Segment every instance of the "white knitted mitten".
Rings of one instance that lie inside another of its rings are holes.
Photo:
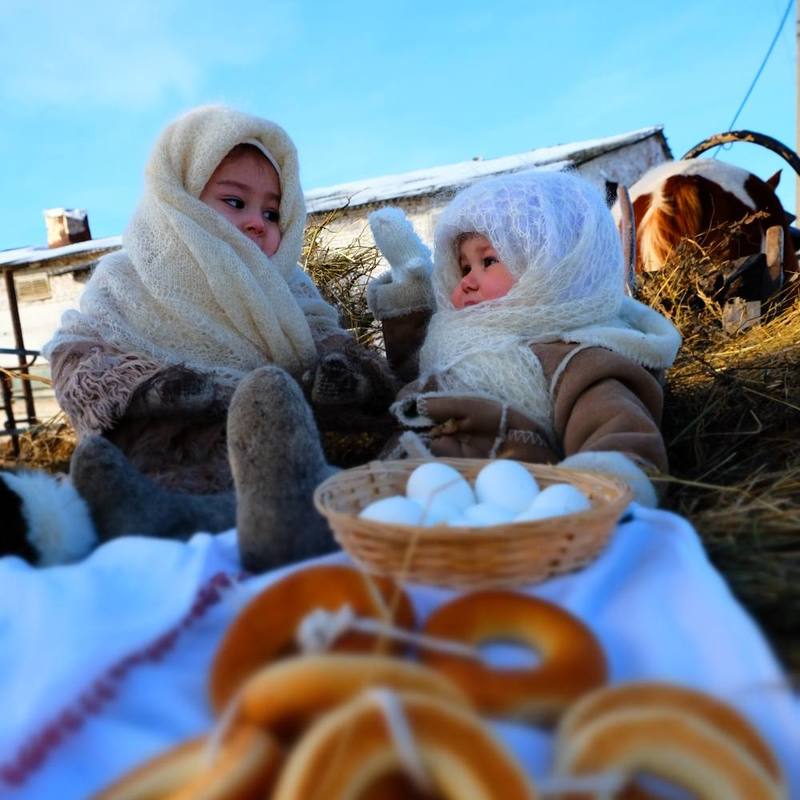
[[[414,272],[422,272],[429,276],[433,268],[430,249],[422,242],[410,222],[401,209],[393,207],[386,207],[373,212],[369,216],[369,223],[376,245],[390,264],[393,283],[402,283],[412,276]]]
[[[369,223],[377,246],[390,265],[391,270],[371,280],[367,288],[367,303],[376,319],[381,320],[401,316],[416,311],[433,309],[433,295],[430,277],[433,267],[430,250],[421,240],[405,215],[399,208],[387,207],[369,214]]]

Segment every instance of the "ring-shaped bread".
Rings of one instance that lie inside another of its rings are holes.
[[[141,764],[95,796],[93,800],[217,800],[234,800],[245,797],[261,796],[266,797],[277,776],[283,755],[276,741],[265,731],[253,726],[239,726],[230,731],[209,764],[207,750],[208,740],[205,736],[192,739],[168,750]]]
[[[606,658],[603,649],[589,628],[574,616],[550,602],[512,591],[493,590],[476,592],[459,597],[436,610],[427,620],[423,632],[430,636],[471,644],[477,648],[494,641],[511,641],[527,646],[538,654],[540,661],[530,668],[495,668],[480,660],[433,649],[421,648],[420,657],[423,662],[442,672],[455,682],[483,713],[540,722],[551,722],[581,695],[605,683],[607,676]]]
[[[781,786],[753,756],[735,740],[700,717],[682,709],[667,709],[659,707],[645,707],[637,709],[629,708],[608,712],[579,728],[570,739],[560,740],[556,756],[556,774],[563,776],[596,775],[606,773],[620,773],[631,777],[649,773],[691,792],[700,800],[786,800],[786,795]],[[606,794],[589,794],[581,796],[601,798]],[[643,792],[637,788],[637,796],[651,796]]]
[[[384,711],[374,694],[366,692],[319,718],[307,731],[292,750],[281,773],[272,800],[344,800],[348,798],[376,797],[375,786],[383,782],[382,800],[388,796],[393,777],[404,774],[404,765],[392,736]],[[463,800],[535,800],[535,789],[520,766],[473,711],[433,696],[409,692],[397,695],[424,772],[432,784],[433,793],[424,792],[419,796]]]
[[[709,725],[723,732],[751,754],[776,781],[783,782],[782,771],[773,752],[753,726],[736,710],[726,703],[704,692],[675,684],[658,681],[634,681],[610,686],[606,686],[589,693],[583,697],[564,714],[559,724],[557,737],[559,742],[564,742],[575,736],[582,728],[606,714],[625,709],[664,708],[671,710],[680,710],[699,717]]]
[[[414,626],[414,611],[407,594],[388,579],[371,577],[347,565],[318,565],[298,569],[267,587],[247,604],[229,626],[215,654],[210,670],[209,689],[212,708],[219,713],[249,675],[278,657],[297,652],[295,637],[298,626],[305,617],[316,609],[336,611],[348,604],[356,615],[372,617],[407,629]],[[359,632],[346,632],[334,644],[335,650],[384,652],[397,648],[390,640]],[[386,615],[393,611],[392,618]]]
[[[410,691],[435,696],[454,704],[470,707],[470,700],[441,673],[414,662],[380,655],[329,653],[293,657],[282,659],[262,669],[245,682],[238,700],[238,718],[249,724],[261,726],[282,739],[292,738],[306,726],[312,718],[337,706],[370,687],[383,687],[396,691]]]

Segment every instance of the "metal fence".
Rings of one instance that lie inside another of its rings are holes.
[[[19,456],[19,435],[29,427],[38,423],[36,415],[32,387],[29,377],[31,368],[40,354],[39,351],[29,350],[22,348],[0,348],[0,356],[16,356],[17,363],[12,365],[6,365],[0,361],[0,381],[5,419],[3,430],[0,431],[0,436],[11,436],[13,451],[15,456]],[[13,384],[15,376],[21,379],[22,389],[26,413],[19,421],[14,412],[14,389]],[[25,427],[19,427],[19,423],[24,420]]]

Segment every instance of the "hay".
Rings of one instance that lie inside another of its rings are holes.
[[[366,244],[361,240],[366,228],[356,238],[341,242],[334,238],[334,228],[343,211],[335,210],[327,214],[318,224],[307,228],[301,262],[325,299],[339,310],[341,326],[350,331],[362,345],[384,352],[381,327],[369,311],[366,300],[366,287],[371,277],[387,268],[374,244]],[[343,468],[358,466],[377,458],[395,429],[393,421],[388,415],[370,420],[356,416],[350,418],[338,410],[331,415],[317,413],[317,423],[320,428],[324,452],[329,462]]]
[[[670,458],[671,472],[665,505],[691,520],[704,541],[711,558],[745,606],[756,616],[787,666],[800,675],[800,453],[797,446],[800,435],[800,302],[784,303],[785,311],[735,337],[722,332],[722,308],[709,292],[710,278],[722,266],[695,242],[686,241],[677,248],[663,270],[643,276],[639,296],[674,320],[684,336],[684,343],[667,381],[663,428]]]
[[[343,327],[353,333],[360,343],[380,350],[383,346],[380,327],[368,309],[366,299],[366,287],[371,275],[386,268],[382,263],[379,250],[373,245],[364,244],[361,238],[366,229],[356,238],[332,247],[329,243],[332,239],[332,227],[341,214],[341,210],[333,210],[319,224],[309,227],[306,232],[301,262],[324,298],[340,311],[340,320]]]
[[[50,419],[26,430],[19,437],[20,454],[15,457],[11,439],[4,437],[0,442],[0,469],[38,469],[53,473],[67,473],[69,469],[69,462],[73,451],[77,443],[77,435],[62,411]]]

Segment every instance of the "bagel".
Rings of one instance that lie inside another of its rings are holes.
[[[211,706],[219,714],[246,678],[260,667],[281,656],[296,652],[295,635],[298,626],[307,614],[319,608],[334,611],[348,604],[356,614],[381,619],[402,627],[411,628],[414,624],[414,612],[407,595],[388,579],[368,577],[352,567],[341,565],[319,565],[298,570],[272,584],[251,600],[229,626],[215,654],[210,670],[209,687]],[[382,651],[397,648],[391,641],[363,633],[347,632],[336,642],[335,650]],[[387,609],[395,608],[392,621],[387,616]]]
[[[273,800],[340,800],[365,797],[399,797],[397,786],[390,790],[395,780],[403,780],[404,765],[391,732],[384,710],[374,694],[367,692],[319,718],[300,739],[286,761],[273,795]],[[397,697],[425,773],[432,784],[433,794],[422,792],[422,797],[482,800],[532,800],[536,797],[534,788],[522,769],[474,712],[430,695],[399,693]],[[383,785],[383,794],[376,794],[376,786]]]
[[[607,677],[606,659],[600,644],[588,628],[574,616],[551,603],[526,595],[509,591],[481,591],[459,597],[436,610],[426,622],[423,633],[434,637],[468,643],[476,647],[491,641],[510,640],[526,645],[540,654],[541,662],[532,668],[495,669],[481,661],[432,649],[420,651],[420,660],[443,673],[455,682],[483,713],[538,722],[551,722],[582,694],[603,684]]]
[[[276,742],[268,733],[252,726],[241,726],[234,729],[224,741],[212,762],[208,762],[207,737],[195,738],[176,746],[138,766],[96,796],[92,800],[240,800],[245,797],[266,796],[277,774],[282,755]]]
[[[699,716],[695,716],[683,709],[669,709],[658,707],[618,709],[601,715],[577,729],[574,736],[560,741],[556,756],[556,773],[562,776],[573,776],[620,772],[633,778],[637,774],[650,773],[693,793],[700,800],[785,800],[786,794],[760,762],[734,740]],[[600,798],[600,793],[588,796]]]
[[[624,709],[661,708],[684,711],[701,719],[706,723],[724,733],[747,751],[778,783],[783,781],[782,771],[774,754],[751,724],[737,711],[729,705],[706,693],[670,683],[650,681],[625,683],[601,688],[584,696],[565,714],[559,725],[557,737],[559,742],[565,742],[573,737],[583,728],[605,714]]]
[[[379,686],[399,691],[408,690],[439,697],[454,704],[469,706],[469,701],[459,689],[438,672],[416,663],[383,656],[336,653],[293,657],[281,660],[264,668],[250,678],[243,687],[239,699],[238,716],[248,724],[258,725],[283,738],[295,736],[311,718],[340,704],[367,688]]]

